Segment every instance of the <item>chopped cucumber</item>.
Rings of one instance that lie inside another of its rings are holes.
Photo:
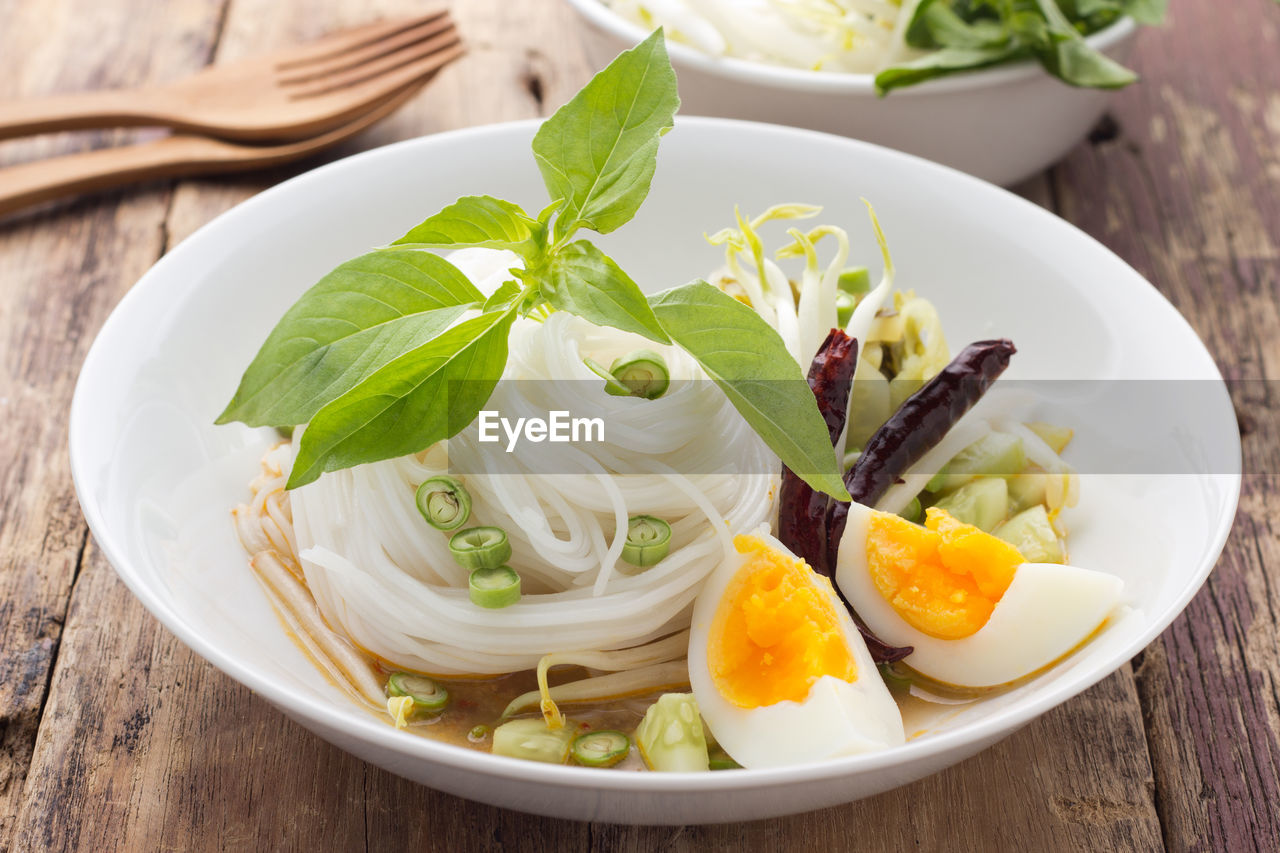
[[[1074,433],[1072,429],[1041,422],[1032,422],[1025,425],[1053,449],[1055,453],[1061,454],[1073,437]]]
[[[1017,513],[1036,505],[1044,503],[1047,489],[1047,474],[1038,468],[1032,467],[1008,478],[1008,486],[1011,512]]]
[[[1006,433],[991,432],[968,446],[954,457],[946,466],[948,475],[943,488],[944,492],[958,488],[979,475],[998,476],[1009,476],[1019,473],[1026,465],[1025,452],[1021,438]]]
[[[564,764],[577,732],[575,728],[567,725],[559,729],[550,729],[540,716],[534,719],[519,719],[502,724],[493,730],[491,750],[493,754],[547,763]]]
[[[641,755],[651,770],[681,772],[709,770],[709,758],[706,738],[696,702],[692,694],[665,694],[649,707],[634,735]]]
[[[902,518],[915,523],[919,523],[923,517],[923,509],[919,497],[914,497],[911,501],[899,514]]]
[[[1027,562],[1064,563],[1065,556],[1056,532],[1053,527],[1043,506],[1037,505],[1019,513],[995,529],[992,534],[1017,547]]]
[[[1008,485],[1002,477],[981,477],[971,481],[935,502],[937,508],[945,510],[958,520],[989,532],[1007,517],[1009,509]]]

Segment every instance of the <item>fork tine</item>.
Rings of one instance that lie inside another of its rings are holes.
[[[397,111],[416,95],[428,81],[429,77],[415,82],[389,96],[374,102],[370,109],[353,120],[319,136],[289,143],[261,146],[248,146],[241,144],[227,143],[229,152],[234,152],[236,168],[242,163],[249,163],[245,168],[270,165],[293,160],[335,145],[371,127]],[[263,155],[261,159],[251,158],[246,155],[260,147]]]
[[[394,36],[404,31],[447,16],[449,10],[442,8],[420,16],[379,22],[336,32],[299,46],[275,53],[277,70],[285,70],[313,63],[327,61],[348,51],[357,50],[382,39]]]
[[[309,82],[347,71],[403,50],[453,28],[453,23],[448,16],[434,18],[392,36],[375,40],[363,47],[336,54],[332,60],[322,63],[318,61],[309,63],[303,68],[294,67],[278,80],[280,85],[286,86]]]
[[[299,100],[339,94],[345,99],[365,101],[380,97],[442,67],[466,51],[461,44],[461,38],[455,28],[408,49],[344,73],[328,77],[308,85],[289,87],[290,100]]]

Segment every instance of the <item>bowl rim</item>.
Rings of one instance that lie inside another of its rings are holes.
[[[770,64],[740,58],[711,56],[690,45],[667,39],[667,49],[678,73],[681,66],[726,80],[769,88],[815,94],[876,96],[874,74],[833,71],[817,71]],[[995,87],[1015,82],[1045,73],[1040,65],[1031,58],[1016,62],[959,73],[894,90],[891,96],[895,99]],[[645,29],[618,14],[601,0],[565,0],[590,24],[631,45],[639,44],[649,33]],[[1106,27],[1086,37],[1086,42],[1097,51],[1104,51],[1134,36],[1137,30],[1136,22],[1128,16],[1122,16]]]
[[[1091,669],[1060,680],[1020,704],[960,727],[883,751],[775,768],[741,770],[731,773],[601,773],[589,768],[543,764],[487,754],[424,737],[405,735],[351,703],[350,707],[303,701],[205,637],[133,569],[123,535],[108,525],[92,490],[99,479],[89,466],[97,420],[90,407],[93,387],[104,387],[102,377],[114,377],[110,353],[126,335],[124,318],[140,303],[165,299],[170,268],[178,268],[205,243],[221,241],[239,228],[238,220],[298,188],[329,181],[362,164],[406,148],[456,144],[488,136],[511,136],[525,143],[543,120],[532,119],[459,129],[396,142],[339,159],[293,177],[250,198],[215,217],[160,258],[121,299],[95,337],[77,379],[68,421],[68,453],[75,491],[96,542],[123,583],[166,628],[207,661],[313,731],[342,732],[346,743],[358,742],[401,760],[422,761],[479,776],[567,789],[669,794],[743,791],[797,783],[809,783],[909,766],[925,766],[931,761],[1000,739],[1112,674],[1165,630],[1184,609],[1214,568],[1232,528],[1239,500],[1241,478],[1237,474],[1227,497],[1228,507],[1208,542],[1210,555],[1161,612],[1147,611],[1153,617],[1142,632]],[[805,129],[725,118],[679,117],[676,128],[729,130],[733,135],[769,133],[802,143],[815,139],[864,150],[962,184],[968,191],[1001,195],[1025,216],[1046,219],[1084,239],[1131,273],[1157,297],[1152,308],[1189,333],[1226,393],[1219,369],[1191,325],[1154,286],[1099,241],[1049,211],[1002,188],[941,164],[871,143]],[[1242,451],[1238,443],[1234,448],[1237,462]]]

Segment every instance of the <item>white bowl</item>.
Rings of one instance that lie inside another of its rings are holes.
[[[900,89],[883,98],[876,96],[873,75],[809,71],[732,58],[713,57],[685,44],[668,41],[668,50],[678,75],[682,114],[726,117],[778,123],[841,134],[916,154],[1008,187],[1060,160],[1095,124],[1106,109],[1110,92],[1069,86],[1048,75],[1037,62],[1028,61],[971,72]],[[583,34],[588,57],[598,70],[648,33],[596,0],[567,0],[588,25]],[[1087,39],[1094,48],[1123,63],[1129,56],[1136,27],[1131,19],[1123,18]]]
[[[213,221],[168,254],[135,285],[108,320],[85,361],[70,413],[70,455],[79,498],[96,539],[120,576],[150,611],[197,653],[330,742],[405,777],[466,797],[547,815],[621,822],[677,824],[750,819],[815,809],[883,791],[951,765],[994,742],[1117,669],[1168,625],[1203,582],[1227,538],[1238,495],[1238,476],[1089,477],[1074,528],[1073,559],[1125,576],[1138,612],[1111,625],[1079,652],[1040,677],[994,699],[971,705],[898,749],[813,765],[705,774],[623,773],[525,762],[479,753],[400,732],[354,705],[322,676],[286,636],[249,570],[230,523],[229,507],[242,500],[272,432],[212,424],[261,341],[287,306],[334,264],[391,239],[462,194],[489,192],[539,210],[545,193],[529,149],[533,122],[458,131],[404,142],[324,166],[263,193]],[[857,257],[870,260],[874,251],[860,195],[875,201],[898,263],[898,282],[935,300],[953,343],[1005,333],[1021,346],[1013,372],[1025,377],[1156,378],[1199,379],[1213,390],[1205,406],[1229,429],[1235,420],[1213,361],[1180,315],[1130,267],[1088,236],[1017,196],[944,167],[876,146],[808,131],[715,119],[681,119],[664,141],[652,193],[636,220],[601,242],[642,284],[658,288],[705,274],[721,257],[701,236],[731,221],[735,202],[750,212],[783,200],[826,204],[823,219],[852,229]],[[1105,430],[1107,412],[1081,412],[1080,434]],[[1145,519],[1115,511],[1138,502],[1160,510]],[[1211,439],[1183,435],[1186,453],[1195,458]]]

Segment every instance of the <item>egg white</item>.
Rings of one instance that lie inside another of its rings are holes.
[[[829,675],[816,680],[804,702],[785,701],[752,709],[741,708],[722,697],[712,677],[707,652],[711,627],[722,598],[735,575],[746,566],[751,554],[735,554],[717,567],[699,594],[693,611],[688,663],[691,686],[702,716],[721,747],[738,763],[747,768],[775,767],[884,749],[905,741],[901,715],[844,604],[831,592],[832,603],[840,617],[840,626],[856,666],[856,680],[850,683]],[[790,551],[762,528],[757,534],[772,548],[794,559]]]
[[[1067,565],[1044,563],[1022,563],[985,625],[969,637],[951,640],[929,636],[906,622],[881,594],[870,574],[866,553],[866,536],[873,510],[856,503],[851,505],[838,556],[835,577],[838,587],[870,630],[890,645],[914,647],[904,663],[926,676],[956,686],[987,687],[1010,683],[1046,667],[1077,647],[1104,622],[1120,602],[1124,583],[1113,575]]]

